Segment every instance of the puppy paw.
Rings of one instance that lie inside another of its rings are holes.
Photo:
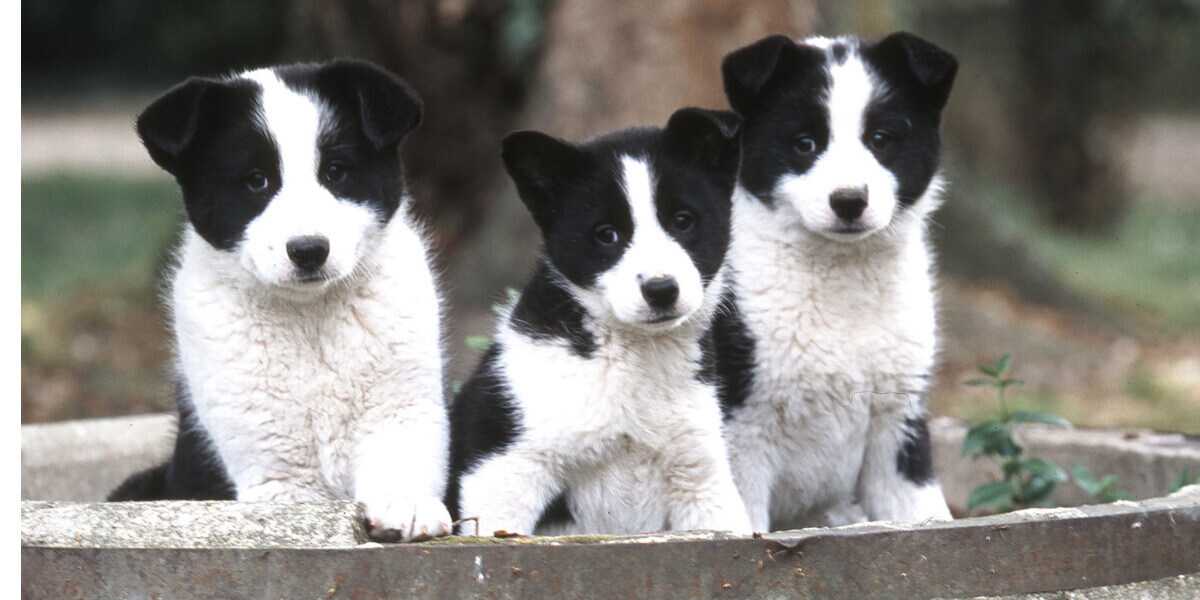
[[[449,513],[441,501],[433,498],[395,498],[387,501],[364,503],[367,522],[368,535],[374,540],[384,542],[417,542],[451,534],[451,521]]]

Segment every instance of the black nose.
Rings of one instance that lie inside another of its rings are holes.
[[[837,216],[844,221],[854,221],[861,216],[868,204],[867,197],[867,192],[865,188],[846,188],[834,191],[830,196],[830,206]]]
[[[641,289],[644,298],[651,307],[657,309],[666,309],[672,307],[678,298],[679,294],[679,288],[674,278],[670,277],[657,277],[642,282]]]
[[[329,254],[329,243],[326,237],[320,236],[301,236],[289,240],[286,245],[287,254],[292,262],[301,270],[312,271],[321,267],[325,262]]]

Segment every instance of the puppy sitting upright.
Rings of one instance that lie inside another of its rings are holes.
[[[715,384],[706,364],[707,331],[724,289],[723,262],[729,240],[730,203],[740,159],[733,115],[684,108],[673,115],[665,129],[628,129],[577,146],[536,132],[516,132],[504,140],[502,158],[522,198],[544,235],[544,254],[530,283],[502,318],[495,341],[451,407],[451,478],[446,503],[458,516],[478,518],[480,531],[524,533],[623,533],[671,529],[749,530],[749,521],[730,475]]]
[[[137,131],[155,162],[178,179],[188,219],[168,297],[177,352],[179,428],[174,455],[167,464],[132,477],[111,495],[112,500],[214,498],[294,502],[348,498],[364,503],[373,536],[406,539],[448,533],[450,520],[443,504],[448,436],[443,394],[439,299],[424,240],[408,214],[399,143],[421,120],[421,102],[406,84],[371,64],[337,60],[323,65],[298,65],[256,70],[223,79],[189,79],[154,102],[138,117]]]
[[[950,517],[932,469],[924,398],[936,353],[935,300],[925,222],[939,202],[939,124],[958,66],[952,55],[910,34],[898,33],[874,44],[852,38],[812,39],[797,43],[783,36],[772,36],[728,55],[722,67],[730,105],[743,117],[743,163],[734,209],[734,242],[730,254],[736,301],[717,327],[733,468],[756,529],[793,527],[868,519],[913,520]]]

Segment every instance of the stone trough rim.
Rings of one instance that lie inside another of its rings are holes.
[[[610,589],[617,595],[660,598],[697,597],[825,597],[959,597],[1046,592],[1134,583],[1200,572],[1200,486],[1190,486],[1170,496],[1141,501],[1058,509],[1042,509],[918,525],[881,523],[777,532],[751,537],[709,533],[651,534],[567,544],[551,537],[476,543],[361,544],[339,547],[248,547],[138,548],[27,543],[23,529],[23,582],[37,586],[66,571],[80,589],[108,589],[120,595],[182,589],[190,581],[219,575],[221,592],[238,597],[300,597],[331,581],[352,584],[366,590],[403,590],[406,597],[518,597],[567,591],[563,597],[586,597],[580,590]],[[1075,553],[1077,543],[1099,543],[1112,550],[1124,538],[1123,553]],[[49,509],[62,503],[26,502],[22,511]],[[646,576],[646,595],[622,577]],[[137,503],[112,503],[110,508],[138,510]],[[249,503],[225,502],[223,509]],[[263,581],[277,579],[265,589]]]
[[[925,524],[875,523],[774,532],[752,537],[705,532],[654,533],[631,536],[577,536],[506,539],[463,537],[416,544],[369,543],[361,528],[361,507],[349,502],[300,505],[233,502],[110,503],[26,500],[22,502],[22,597],[71,598],[63,589],[82,590],[77,597],[180,597],[237,597],[309,597],[353,589],[363,597],[591,597],[597,589],[626,597],[814,597],[829,598],[1005,596],[1165,581],[1186,598],[1200,597],[1200,567],[1200,486],[1191,486],[1175,494],[1131,502],[1024,511]],[[120,459],[123,469],[152,458],[145,451],[161,452],[170,417],[150,415],[101,421],[98,425],[131,439],[112,447],[112,455],[93,456],[94,421],[23,427],[22,466],[26,473],[59,474],[45,443],[57,431],[71,439],[59,458],[81,477]],[[1124,462],[1132,481],[1146,474],[1142,494],[1165,488],[1164,466],[1200,465],[1200,447],[1195,436],[1143,431],[1074,430],[1074,440],[1060,440],[1053,429],[1023,428],[1028,441],[1046,451],[1106,451],[1124,456],[1143,455],[1165,463]],[[285,518],[308,526],[241,546],[219,543],[246,523],[258,528],[256,535],[272,534],[271,524]],[[934,419],[935,452],[956,453],[963,427],[960,421]],[[162,534],[159,544],[131,543],[119,528],[135,520]],[[225,532],[207,538],[171,519],[182,518],[223,521]],[[83,534],[68,515],[80,510],[109,525]],[[221,581],[212,591],[196,587],[196,581]],[[92,499],[100,492],[94,490],[77,498]]]

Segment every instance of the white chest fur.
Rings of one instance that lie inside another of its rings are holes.
[[[914,218],[861,243],[845,244],[811,235],[796,225],[790,227],[757,200],[744,193],[736,195],[734,237],[731,256],[739,307],[755,343],[754,382],[745,406],[734,413],[727,428],[734,473],[758,529],[769,520],[800,524],[823,519],[853,503],[873,414],[916,411],[935,357],[935,310],[929,256],[923,236],[923,223]]]
[[[482,530],[504,529],[530,533],[542,509],[560,493],[565,493],[573,522],[538,533],[628,533],[669,529],[712,529],[749,531],[745,510],[733,483],[721,434],[721,417],[714,386],[696,379],[700,356],[697,332],[653,338],[642,335],[626,340],[618,332],[597,335],[597,351],[586,359],[571,353],[563,342],[530,339],[504,325],[497,338],[503,349],[499,366],[519,415],[519,434],[502,453],[487,458],[463,477],[463,515],[479,516]]]
[[[290,303],[262,292],[228,254],[214,250],[188,228],[170,294],[179,368],[199,422],[207,430],[236,487],[239,499],[311,500],[325,498],[362,498],[370,487],[387,484],[362,481],[365,463],[401,458],[380,455],[401,450],[382,441],[381,432],[407,426],[433,432],[444,450],[446,428],[442,395],[438,297],[421,238],[399,214],[382,232],[375,254],[365,258],[361,274],[342,283],[311,303]],[[418,483],[423,495],[437,496],[445,480]],[[438,451],[436,447],[422,449],[421,461]]]

